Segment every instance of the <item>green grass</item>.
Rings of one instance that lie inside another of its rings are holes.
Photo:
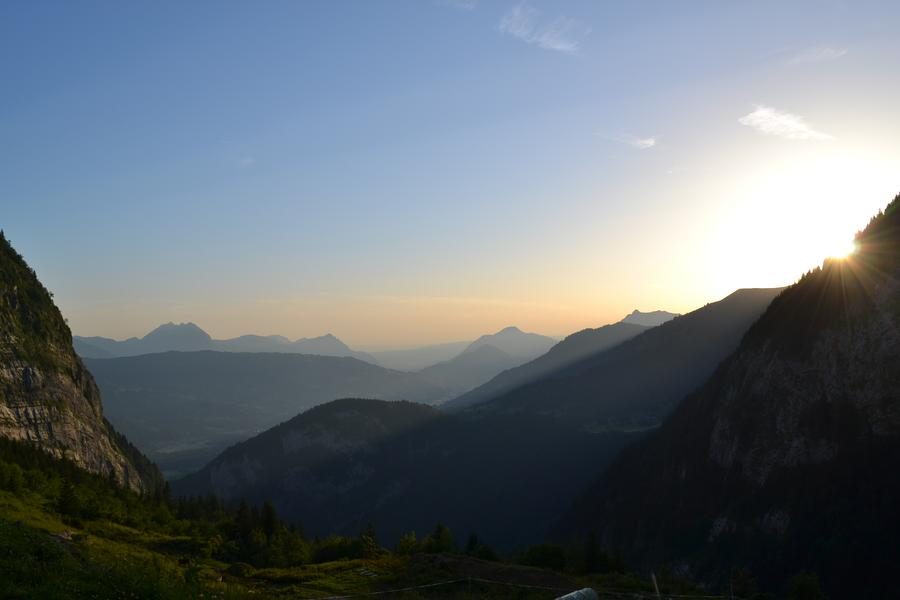
[[[44,509],[38,496],[29,493],[20,498],[8,492],[0,492],[0,570],[4,575],[0,580],[0,598],[196,598],[202,593],[205,598],[243,598],[248,596],[246,586],[217,581],[224,564],[213,562],[185,567],[178,564],[179,556],[151,550],[153,546],[168,540],[159,534],[142,532],[108,522],[89,522],[79,529],[66,524]],[[62,539],[63,532],[69,532],[68,539]]]
[[[67,524],[49,510],[46,502],[37,494],[26,492],[20,495],[0,490],[0,574],[0,598],[36,598],[59,599],[79,598],[156,599],[205,598],[209,599],[282,598],[313,599],[331,595],[356,594],[432,583],[462,578],[461,574],[422,563],[414,559],[385,552],[375,558],[343,560],[285,568],[256,569],[248,565],[234,566],[212,559],[199,557],[192,538],[139,530],[104,520],[82,522],[78,528]],[[501,586],[473,582],[395,594],[391,598],[414,599],[513,598],[532,599],[555,597],[552,592],[516,590]],[[178,563],[186,557],[187,564]]]

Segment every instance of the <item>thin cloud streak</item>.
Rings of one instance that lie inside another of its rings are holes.
[[[601,135],[602,138],[622,144],[625,144],[637,150],[644,150],[652,148],[657,145],[659,140],[656,136],[643,137],[635,136],[611,135]]]
[[[844,56],[848,53],[848,49],[822,46],[823,47],[816,47],[808,48],[800,52],[787,61],[788,65],[794,66],[798,65],[825,62],[836,60]]]
[[[579,50],[579,45],[590,32],[590,28],[578,21],[562,15],[550,21],[543,19],[540,11],[523,3],[510,9],[501,19],[499,26],[501,33],[514,37],[526,43],[538,46],[543,49],[561,52],[569,54],[577,54]]]
[[[757,106],[756,110],[738,119],[738,123],[752,128],[766,135],[771,135],[793,140],[832,140],[832,136],[817,130],[808,125],[801,116],[781,111],[771,107],[763,106]]]

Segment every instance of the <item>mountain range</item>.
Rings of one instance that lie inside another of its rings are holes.
[[[645,435],[629,426],[587,427],[574,419],[548,418],[545,405],[523,405],[520,410],[487,410],[498,400],[490,399],[472,408],[438,413],[411,406],[406,409],[424,417],[416,426],[370,439],[365,427],[370,410],[376,416],[386,409],[372,400],[345,400],[329,403],[228,449],[197,473],[172,483],[176,494],[199,495],[214,493],[229,502],[271,500],[281,514],[303,521],[305,528],[315,534],[352,531],[371,521],[382,539],[394,540],[411,528],[423,531],[437,515],[454,530],[475,531],[492,545],[506,552],[541,540],[578,494],[627,443]],[[641,409],[657,424],[684,392],[684,380],[678,377],[657,378],[653,366],[675,364],[700,379],[704,370],[713,371],[716,363],[734,349],[753,318],[754,306],[758,317],[777,290],[764,292],[745,292],[653,328],[623,322],[569,336],[531,364],[539,382],[556,383],[554,367],[571,368],[573,358],[579,366],[577,373],[594,366],[613,363],[617,368],[593,371],[609,379],[612,391],[623,384],[623,373],[633,378],[635,388],[652,383],[653,398],[664,399]],[[582,393],[564,380],[556,396],[572,398],[562,405],[581,403]],[[600,404],[597,415],[580,416],[588,425],[609,411]],[[705,341],[714,342],[706,352],[693,351]],[[519,374],[501,378],[514,386]],[[491,344],[478,344],[470,352],[483,351]],[[633,350],[621,354],[619,348],[636,343]],[[377,416],[372,417],[372,427],[381,429]]]
[[[75,348],[82,358],[99,359],[141,356],[147,354],[176,351],[183,352],[208,351],[248,353],[283,353],[355,358],[381,367],[378,356],[390,363],[404,366],[403,370],[419,372],[420,378],[445,391],[440,396],[428,399],[428,403],[442,402],[453,398],[487,381],[504,370],[528,361],[543,353],[556,342],[553,338],[522,331],[515,327],[508,327],[495,334],[484,335],[474,341],[423,347],[403,352],[396,351],[371,354],[353,350],[336,337],[330,334],[314,338],[303,338],[293,341],[278,335],[267,336],[249,335],[217,341],[194,323],[168,323],[160,326],[141,338],[130,338],[122,341],[101,337],[73,337]]]
[[[141,338],[134,337],[120,341],[103,337],[88,337],[74,336],[73,340],[77,353],[84,358],[113,358],[172,351],[194,351],[213,350],[225,352],[249,352],[294,353],[328,356],[351,357],[375,364],[376,360],[366,353],[354,351],[336,337],[330,334],[312,338],[302,338],[292,341],[285,337],[277,335],[264,336],[248,335],[217,341],[193,322],[176,324],[170,322],[159,326]]]
[[[498,377],[448,404],[448,409],[481,405],[480,410],[507,414],[521,412],[564,420],[579,428],[601,431],[610,430],[644,430],[657,426],[682,397],[703,383],[712,373],[720,361],[736,348],[743,334],[782,289],[782,288],[739,290],[723,299],[644,331],[637,325],[621,323],[594,330],[585,330],[567,338],[546,356]]]

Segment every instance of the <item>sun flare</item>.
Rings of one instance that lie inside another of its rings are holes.
[[[852,240],[846,241],[839,240],[834,243],[828,257],[834,259],[846,259],[855,253],[857,249],[856,242]]]

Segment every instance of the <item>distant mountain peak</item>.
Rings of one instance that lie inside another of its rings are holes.
[[[171,321],[160,325],[148,333],[144,338],[161,333],[170,333],[177,332],[181,333],[198,334],[209,338],[209,334],[193,322],[189,322],[175,323]]]
[[[486,345],[491,345],[509,355],[523,357],[530,359],[539,356],[551,348],[555,343],[554,339],[538,334],[525,332],[514,326],[508,326],[496,333],[483,335],[469,345],[464,352],[469,352]]]
[[[522,330],[515,326],[508,326],[499,331],[496,335],[509,334],[523,334]]]
[[[166,323],[161,325],[156,329],[167,328],[182,328],[201,329],[199,326],[192,322],[181,322],[177,323],[170,321]]]

